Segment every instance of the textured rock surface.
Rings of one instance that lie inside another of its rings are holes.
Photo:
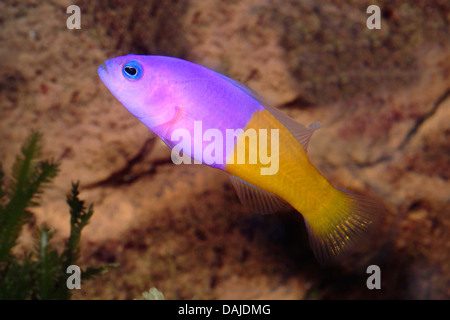
[[[450,173],[450,8],[447,1],[392,1],[382,7],[382,30],[367,30],[366,1],[326,1],[318,5],[316,1],[256,0],[210,1],[151,1],[144,7],[138,1],[80,2],[82,13],[82,30],[67,30],[65,9],[71,1],[48,1],[1,1],[0,10],[0,160],[5,168],[9,168],[23,140],[32,128],[44,132],[46,154],[62,161],[62,169],[53,187],[45,191],[43,207],[34,210],[38,222],[46,222],[58,229],[59,242],[67,236],[68,216],[64,198],[72,180],[80,180],[83,188],[81,196],[95,205],[95,214],[84,234],[83,263],[121,262],[121,267],[86,285],[74,298],[135,298],[154,285],[168,298],[223,299],[388,298],[450,298]],[[292,212],[269,216],[257,216],[241,206],[226,174],[203,166],[176,166],[171,163],[169,150],[121,106],[97,78],[97,68],[105,59],[131,52],[141,54],[162,54],[180,57],[211,67],[247,84],[275,105],[305,124],[320,120],[324,126],[313,137],[309,149],[311,160],[334,185],[379,198],[388,209],[377,235],[363,249],[337,267],[326,271],[317,265],[309,249],[301,216]],[[367,290],[365,269],[370,262],[379,264],[382,271],[382,290]]]

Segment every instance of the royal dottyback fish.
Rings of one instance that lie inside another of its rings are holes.
[[[324,264],[330,263],[366,231],[380,213],[380,206],[373,200],[341,190],[331,185],[311,163],[306,152],[310,137],[320,124],[314,123],[308,127],[301,125],[280,111],[265,104],[260,97],[244,85],[208,68],[173,57],[130,55],[109,59],[97,70],[101,79],[115,97],[138,119],[172,148],[179,157],[187,157],[224,171],[229,174],[242,202],[259,212],[270,213],[291,206],[303,216],[307,226],[311,245],[318,260]]]

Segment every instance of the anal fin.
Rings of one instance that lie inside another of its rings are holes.
[[[270,214],[282,210],[287,210],[290,206],[286,201],[275,195],[264,190],[254,186],[237,177],[230,175],[233,185],[236,190],[240,200],[246,206],[258,213],[265,214]]]

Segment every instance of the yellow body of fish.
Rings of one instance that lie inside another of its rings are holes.
[[[271,135],[267,135],[269,144],[279,142],[279,168],[277,173],[273,175],[261,175],[262,163],[250,164],[247,157],[245,164],[236,164],[237,149],[245,143],[246,157],[257,144],[248,144],[244,138],[239,139],[234,154],[230,155],[234,162],[226,167],[227,172],[238,179],[234,181],[237,190],[243,202],[253,201],[253,207],[258,206],[260,211],[272,212],[287,203],[303,215],[308,227],[312,247],[319,261],[325,264],[332,262],[348,245],[353,240],[372,223],[378,207],[376,203],[366,198],[348,193],[332,186],[310,162],[305,150],[310,136],[314,130],[303,128],[306,144],[302,144],[284,124],[268,110],[255,113],[245,129],[258,129],[262,128],[279,130],[279,141],[271,141]]]

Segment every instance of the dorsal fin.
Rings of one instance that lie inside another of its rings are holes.
[[[321,127],[321,122],[315,122],[306,127],[288,116],[288,115],[279,110],[272,107],[266,105],[265,108],[282,123],[303,146],[306,152],[311,137],[314,132]]]
[[[306,152],[311,137],[315,130],[319,129],[321,126],[321,122],[315,122],[306,127],[293,119],[283,112],[275,108],[270,106],[266,103],[262,97],[261,97],[251,89],[245,85],[224,75],[217,73],[219,75],[225,80],[232,84],[256,100],[264,107],[286,127],[292,134],[303,146]]]
[[[252,185],[232,175],[230,175],[232,182],[243,205],[249,208],[258,213],[267,214],[273,213],[290,207],[290,205],[282,199],[275,195]]]

